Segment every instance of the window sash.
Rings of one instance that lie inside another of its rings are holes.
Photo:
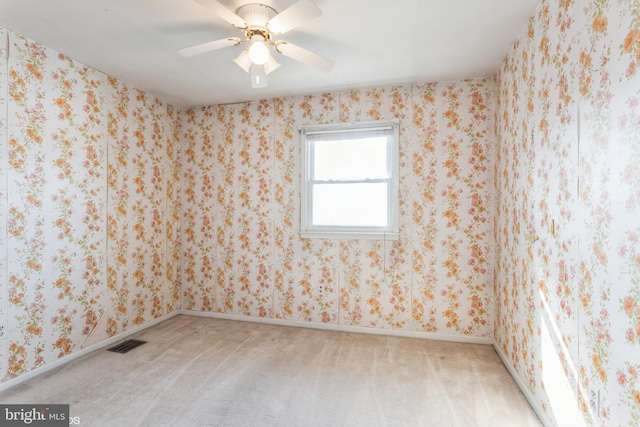
[[[380,227],[387,228],[389,223],[389,187],[386,181],[372,183],[370,182],[364,183],[360,182],[354,183],[324,183],[312,185],[311,204],[312,228],[319,227],[371,227],[375,228]],[[324,203],[329,197],[340,198],[340,203]],[[358,194],[368,193],[366,197],[358,199]]]
[[[389,161],[390,149],[390,136],[386,134],[379,134],[374,135],[364,134],[362,138],[350,138],[343,136],[341,140],[334,137],[326,139],[312,138],[309,143],[310,151],[310,164],[309,179],[316,181],[362,181],[368,179],[390,178],[392,171],[392,166]],[[358,156],[358,167],[346,163],[344,159],[351,159]],[[328,165],[323,161],[329,154],[333,155],[332,161]],[[384,150],[385,163],[381,165],[380,148]],[[324,180],[323,176],[331,176]]]

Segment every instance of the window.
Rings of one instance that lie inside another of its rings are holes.
[[[310,237],[394,240],[398,238],[399,120],[359,123],[307,126],[301,127],[302,156],[302,188],[301,231],[302,237]]]

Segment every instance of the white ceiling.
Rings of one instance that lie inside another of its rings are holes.
[[[189,58],[177,54],[176,49],[231,36],[242,37],[243,33],[193,0],[0,0],[0,25],[19,33],[91,67],[155,95],[178,107],[231,103],[267,98],[388,85],[454,80],[494,75],[540,0],[314,0],[323,15],[278,37],[335,60],[336,65],[328,75],[276,53],[281,67],[269,75],[269,87],[252,90],[248,75],[232,61],[246,46],[235,46]],[[259,1],[281,12],[297,0],[218,0],[234,12],[243,4]]]

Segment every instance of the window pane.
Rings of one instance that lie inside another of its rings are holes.
[[[366,184],[317,184],[313,186],[312,193],[313,202],[312,224],[316,226],[334,225],[345,226],[378,227],[387,227],[387,183],[368,183]]]
[[[350,140],[316,140],[313,145],[314,149],[313,180],[356,180],[388,178],[387,161],[387,136]]]

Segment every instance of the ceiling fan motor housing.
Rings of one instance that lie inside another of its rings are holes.
[[[249,39],[254,35],[261,35],[266,40],[270,40],[271,36],[271,33],[267,27],[267,22],[277,15],[277,11],[267,5],[256,3],[251,3],[242,6],[237,10],[236,14],[242,18],[245,22],[247,27],[243,28],[246,32]]]

